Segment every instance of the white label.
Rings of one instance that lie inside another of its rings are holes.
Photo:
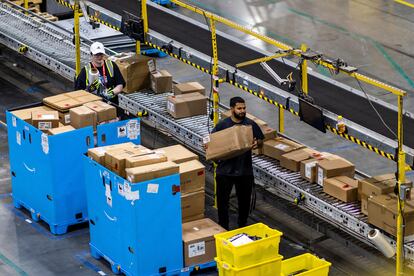
[[[48,114],[45,114],[41,115],[40,119],[45,120],[52,120],[56,117],[54,115]]]
[[[206,252],[205,246],[205,242],[203,241],[201,242],[190,244],[188,246],[188,250],[189,258],[195,257],[197,256],[204,255]]]
[[[167,110],[173,113],[175,112],[175,107],[174,103],[173,103],[169,101],[167,103]]]
[[[126,127],[127,131],[127,135],[130,140],[136,140],[140,133],[140,125],[138,121],[139,120],[131,120],[127,123]]]
[[[70,114],[65,114],[64,116],[64,120],[65,124],[70,124],[71,122],[70,118]]]
[[[52,123],[50,122],[38,122],[38,129],[41,130],[47,130],[52,128]]]
[[[125,199],[128,200],[132,201],[139,200],[139,190],[136,191],[125,193]]]
[[[156,71],[156,65],[154,61],[154,60],[151,59],[151,60],[147,62],[148,66],[150,72],[152,72]]]
[[[310,179],[312,174],[312,168],[316,166],[317,161],[313,161],[315,162],[312,162],[305,164],[305,177]]]
[[[324,176],[323,170],[322,168],[318,168],[318,179],[317,183],[322,186],[323,186],[323,182]]]
[[[110,188],[111,187],[107,184],[105,184],[105,193],[107,204],[112,207],[112,198]]]
[[[210,136],[209,135],[204,137],[203,138],[203,144],[206,144],[210,142]]]
[[[158,192],[159,184],[148,184],[147,189],[147,193],[153,193],[157,194]]]
[[[21,145],[21,135],[19,131],[16,131],[16,143],[19,145]]]
[[[281,150],[284,150],[288,148],[290,146],[283,144],[279,144],[273,147],[279,149]]]
[[[41,143],[42,149],[45,154],[48,154],[49,152],[48,135],[44,133],[42,133],[41,138]]]
[[[117,128],[117,137],[119,138],[126,137],[127,135],[126,126],[121,126]]]
[[[12,123],[13,127],[16,127],[17,126],[17,122],[16,117],[12,116]]]

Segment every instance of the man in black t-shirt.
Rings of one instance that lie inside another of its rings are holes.
[[[91,61],[82,69],[75,82],[75,89],[78,90],[83,89],[102,97],[118,105],[118,99],[117,95],[121,93],[126,83],[116,63],[109,60],[105,60],[105,52],[104,45],[99,42],[95,42],[90,46],[91,57]],[[97,70],[99,74],[95,76],[90,72]]]
[[[233,158],[225,160],[220,160],[217,162],[216,175],[216,192],[219,223],[224,229],[229,229],[229,216],[228,212],[230,196],[233,186],[235,186],[238,203],[239,216],[238,217],[238,227],[246,226],[251,206],[251,201],[252,189],[254,185],[254,180],[252,162],[252,153],[251,150]],[[246,117],[246,105],[244,100],[240,97],[235,97],[230,100],[230,104],[232,116],[221,121],[215,127],[212,132],[219,131],[237,125],[252,125],[254,141],[252,148],[262,147],[264,136],[259,126],[253,121]]]

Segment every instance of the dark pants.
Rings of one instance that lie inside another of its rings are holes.
[[[238,202],[238,209],[239,213],[238,218],[238,226],[241,227],[246,226],[250,210],[252,189],[254,184],[254,176],[234,176],[216,175],[216,189],[217,203],[219,224],[224,228],[228,230],[229,228],[229,205],[230,195],[234,184]]]

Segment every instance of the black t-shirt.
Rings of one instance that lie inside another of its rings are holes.
[[[247,152],[233,158],[225,160],[220,160],[216,163],[218,164],[216,171],[216,174],[220,175],[233,176],[242,176],[253,175],[252,158],[252,154],[251,150]],[[259,140],[263,140],[264,136],[259,126],[253,121],[249,118],[245,117],[243,121],[239,123],[236,123],[229,117],[218,123],[212,132],[214,132],[229,128],[235,125],[252,125],[253,137]]]
[[[108,69],[106,65],[107,62],[105,62],[106,72],[107,81],[106,88],[113,88],[120,84],[124,86],[126,85],[125,81],[118,67],[115,62],[112,62],[113,68],[113,76],[111,77],[109,73]],[[86,72],[85,67],[83,67],[75,82],[75,90],[81,90],[81,89],[85,90],[86,88]],[[102,67],[97,67],[98,70],[101,76],[103,76],[103,71]]]

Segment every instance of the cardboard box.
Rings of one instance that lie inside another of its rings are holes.
[[[109,149],[105,152],[105,167],[106,167],[122,177],[126,176],[125,170],[126,168],[126,159],[132,157],[136,157],[140,155],[146,155],[152,153],[152,151],[142,146],[135,146],[133,147]]]
[[[317,163],[317,171],[316,180],[317,184],[323,186],[323,183],[325,178],[329,178],[337,176],[348,176],[352,178],[354,177],[355,171],[355,166],[351,163],[342,158],[340,159],[336,159],[332,160],[326,159],[322,160]]]
[[[191,94],[186,94],[174,96],[169,96],[167,100],[167,110],[170,115],[177,119],[180,118],[190,117],[198,115],[207,115],[207,98],[199,93],[189,93]]]
[[[75,128],[73,128],[73,127],[69,125],[70,126],[64,126],[56,128],[50,129],[46,132],[50,135],[54,135],[66,132],[69,132],[75,130]]]
[[[311,183],[315,183],[316,181],[316,166],[318,162],[318,160],[314,158],[309,158],[311,159],[304,160],[300,162],[300,172],[301,176],[307,180]]]
[[[129,168],[136,167],[153,164],[159,163],[167,161],[167,157],[165,155],[161,154],[154,153],[151,153],[143,155],[141,154],[129,156],[125,159],[125,168]]]
[[[85,103],[102,99],[100,97],[92,94],[83,90],[78,90],[76,91],[70,92],[44,98],[43,101],[44,104],[62,112],[62,113],[72,108],[80,106]]]
[[[358,181],[352,178],[345,176],[337,176],[339,177],[327,178],[324,181],[323,188],[324,192],[332,196],[345,202],[352,202],[357,201],[358,195]]]
[[[397,233],[396,224],[397,226],[397,218],[398,214],[397,203],[398,199],[393,195],[376,195],[368,198],[368,222],[376,226],[395,237]],[[404,210],[405,228],[405,236],[408,236],[414,234],[414,207],[407,203]]]
[[[195,192],[183,194],[181,195],[181,199],[182,221],[184,222],[188,222],[193,220],[196,219],[204,217],[205,199],[205,192],[204,190],[200,190]]]
[[[32,116],[32,112],[37,111],[52,111],[54,110],[46,106],[37,106],[39,107],[35,107],[29,108],[16,110],[11,112],[12,114],[22,120],[30,124],[32,124],[32,120],[31,122]]]
[[[194,265],[205,263],[213,261],[216,255],[216,251],[215,240],[214,235],[227,231],[225,229],[211,220],[207,218],[204,219],[198,220],[185,223],[182,226],[182,231],[184,254],[184,262],[185,266],[189,266]]]
[[[185,162],[179,164],[180,178],[181,194],[191,193],[200,190],[204,190],[205,186],[205,167],[202,163],[197,160],[193,160]]]
[[[283,154],[305,147],[302,145],[282,137],[279,137],[274,139],[268,140],[263,143],[263,154],[270,157],[279,160]]]
[[[277,131],[274,129],[270,127],[266,126],[265,126],[261,128],[262,132],[264,136],[263,142],[264,141],[266,141],[272,139],[277,138]]]
[[[172,162],[167,161],[167,162],[158,163],[139,167],[131,168],[126,169],[126,173],[128,181],[135,183],[158,178],[174,174],[179,173],[179,166]]]
[[[160,71],[151,72],[151,89],[156,93],[162,93],[171,92],[173,89],[173,81],[172,76],[168,71],[164,70],[160,70]]]
[[[235,125],[235,126],[219,131],[212,133],[209,137],[209,141],[206,146],[206,160],[222,160],[229,159],[242,154],[251,150],[253,142],[253,133],[251,125]]]
[[[136,147],[141,148],[139,147],[146,148],[144,147],[139,145],[135,145],[135,144],[131,142],[127,142],[127,143],[118,144],[107,146],[92,148],[88,149],[88,156],[94,160],[95,161],[104,166],[105,166],[105,154],[107,150],[111,150],[119,148],[131,148]]]
[[[109,104],[105,103],[101,101],[93,101],[95,102],[90,102],[83,105],[94,111],[97,113],[97,122],[99,123],[112,120],[116,118],[117,118],[117,112],[116,107],[113,106]]]
[[[301,170],[300,169],[301,165],[301,161],[307,160],[307,159],[311,158],[313,154],[318,153],[318,152],[312,149],[308,148],[303,148],[301,149],[295,150],[288,153],[282,155],[280,159],[280,165],[283,167],[296,172]]]
[[[64,125],[70,125],[70,113],[69,111],[65,112],[58,111],[60,112],[58,112],[59,114],[59,119],[60,123],[62,123]]]
[[[183,83],[175,84],[173,90],[175,95],[179,95],[193,93],[199,93],[203,95],[205,95],[205,87],[203,87],[200,83],[196,82],[186,82],[188,83]]]
[[[92,110],[85,106],[77,106],[79,107],[71,108],[70,111],[70,116],[71,126],[78,129],[81,128],[89,126],[93,126],[95,128],[97,124],[97,114]]]
[[[396,179],[394,174],[386,174],[382,175],[376,176],[369,178],[363,179],[358,182],[360,194],[363,194],[367,196],[376,195],[388,194],[393,192],[396,184]]]
[[[155,61],[154,59],[141,55],[137,55],[134,53],[125,53],[108,58],[117,64],[124,79],[126,83],[125,88],[124,86],[123,91],[127,93],[135,92],[141,90],[150,88],[150,73],[147,62],[151,60]]]
[[[161,148],[154,150],[155,153],[158,153],[166,155],[169,161],[173,162],[178,164],[181,163],[193,160],[198,160],[198,155],[195,154],[183,146],[181,145],[172,145],[174,146],[170,146]]]
[[[31,122],[32,120],[32,125],[39,129],[39,130],[46,131],[50,129],[59,127],[59,119],[58,112],[56,111],[52,111],[36,110],[32,112],[32,117]]]
[[[366,215],[368,216],[368,196],[362,194],[360,195],[361,205],[361,212]]]

